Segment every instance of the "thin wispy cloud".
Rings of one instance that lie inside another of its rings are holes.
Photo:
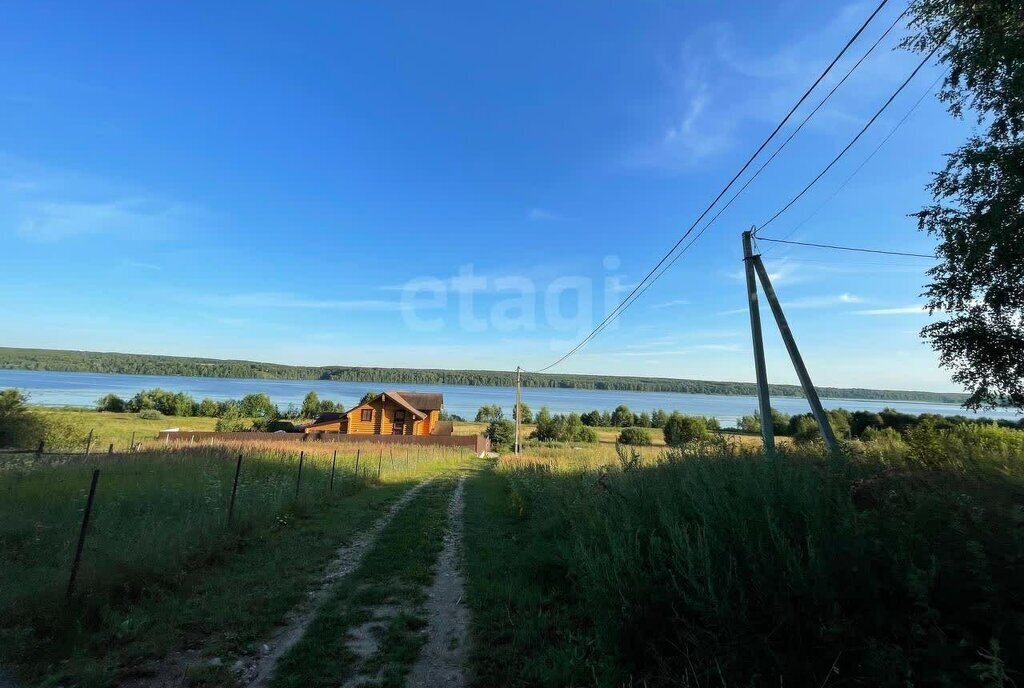
[[[126,259],[121,262],[126,267],[136,269],[154,271],[158,271],[162,270],[161,266],[151,263],[150,263],[128,259]]]
[[[786,283],[792,284],[810,280],[812,275],[800,263],[787,258],[775,260],[763,260],[770,281],[775,285]],[[743,267],[726,273],[727,277],[737,282],[745,282],[746,276]]]
[[[800,298],[787,301],[782,304],[785,308],[802,309],[825,308],[839,305],[864,303],[864,299],[858,296],[846,293],[836,295],[820,296],[813,296]]]
[[[399,301],[372,299],[317,299],[289,293],[273,292],[252,292],[199,297],[193,301],[209,306],[244,309],[260,308],[329,310],[346,311],[400,311],[408,309],[407,305]]]
[[[130,188],[110,181],[70,172],[45,168],[0,155],[0,200],[7,208],[5,218],[16,235],[31,241],[52,242],[78,237],[115,236],[122,238],[156,240],[177,237],[184,231],[209,223],[209,214],[197,206],[162,198],[157,194]]]
[[[677,299],[650,305],[649,308],[654,309],[660,309],[676,307],[685,305],[689,305],[691,302],[686,299]]]
[[[742,351],[743,347],[738,344],[701,344],[689,346],[679,347],[668,349],[630,350],[606,352],[587,352],[582,355],[594,358],[603,358],[608,357],[625,358],[667,356],[686,356],[703,351],[735,352]]]
[[[56,241],[72,237],[105,234],[114,234],[126,237],[154,239],[167,238],[173,234],[173,229],[186,222],[187,213],[183,207],[141,199],[124,199],[100,202],[49,201],[23,204],[22,209],[22,219],[17,227],[17,233],[26,238],[37,241]]]
[[[562,215],[552,211],[537,207],[528,210],[527,219],[533,222],[552,222],[561,221],[566,218]]]
[[[867,316],[886,316],[909,315],[928,315],[928,309],[920,305],[859,310],[854,311],[855,314]]]
[[[778,48],[765,52],[752,53],[732,22],[722,21],[696,27],[664,68],[664,91],[669,94],[661,106],[661,119],[652,122],[649,140],[630,149],[624,157],[628,166],[686,170],[736,146],[747,127],[773,121],[790,106],[832,56],[836,45],[841,45],[872,10],[866,3],[854,2],[840,7],[826,24],[804,34],[778,36]],[[863,121],[862,111],[895,82],[907,57],[888,49],[896,41],[895,37],[861,66],[851,80],[851,88],[843,89],[816,115],[809,127],[826,132],[842,132]],[[826,88],[836,81],[857,56],[851,52],[822,84]],[[810,101],[796,114],[799,118],[816,102]],[[887,13],[881,21],[896,16]]]

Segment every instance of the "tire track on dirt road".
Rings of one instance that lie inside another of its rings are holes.
[[[265,688],[272,677],[279,659],[283,656],[300,640],[322,604],[338,581],[351,573],[358,567],[367,551],[372,547],[381,533],[390,523],[396,514],[406,506],[418,492],[433,481],[426,480],[411,488],[393,503],[386,514],[348,545],[340,549],[337,555],[328,565],[318,587],[310,591],[307,599],[289,613],[283,626],[266,643],[262,644],[260,654],[242,660],[240,683],[248,688]]]
[[[463,688],[467,683],[465,671],[467,652],[469,612],[464,603],[464,585],[461,569],[464,493],[464,477],[459,480],[449,505],[449,524],[442,550],[438,558],[435,577],[428,594],[427,611],[429,615],[426,642],[406,681],[407,688]]]

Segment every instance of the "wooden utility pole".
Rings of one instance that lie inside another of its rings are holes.
[[[770,305],[781,334],[813,414],[817,422],[823,439],[830,452],[834,454],[839,452],[839,447],[826,414],[811,380],[781,306],[759,255],[753,257],[752,262]]]
[[[775,450],[774,433],[770,403],[759,308],[758,296],[755,278],[754,257],[752,247],[752,231],[744,231],[742,235],[748,304],[753,347],[761,430],[764,452],[768,455],[773,454]]]
[[[514,454],[520,455],[520,436],[521,414],[521,367],[517,366],[516,373],[516,389],[514,418],[515,422],[515,433]]]

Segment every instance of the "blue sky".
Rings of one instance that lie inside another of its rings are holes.
[[[875,3],[757,2],[648,2],[391,3],[13,3],[0,26],[0,342],[4,345],[248,358],[289,363],[530,369],[548,364],[584,335],[678,237],[874,7]],[[707,234],[609,330],[558,371],[752,380],[753,376],[741,273],[739,232],[768,218],[839,150],[912,69],[918,58],[892,49],[894,34]],[[917,333],[929,318],[919,310],[927,260],[775,247],[764,256],[817,384],[955,390]],[[929,66],[831,174],[764,235],[929,253],[934,246],[908,215],[926,201],[929,175],[969,130],[930,96],[859,174],[835,192],[940,74]],[[771,381],[796,381],[772,327],[766,327]],[[904,7],[887,7],[850,54],[855,60]]]

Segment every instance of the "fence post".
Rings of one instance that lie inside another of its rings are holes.
[[[233,485],[230,499],[228,515],[228,525],[231,526],[233,519],[233,514],[236,498],[238,484],[242,462],[242,454],[239,454],[237,458],[236,469],[234,475]]]
[[[297,477],[296,492],[296,499],[298,499],[300,491],[301,482],[302,470],[304,459],[304,450],[300,454],[298,469]]]
[[[44,449],[44,440],[40,439],[37,450],[37,456],[40,457],[42,456]]]
[[[380,481],[381,472],[381,468],[383,452],[383,444],[380,450],[378,462],[377,481]]]
[[[93,506],[100,470],[94,468],[89,492],[76,549],[75,555],[73,561],[66,594],[66,598],[70,599],[73,595],[78,572],[82,555],[86,535],[91,513]]]
[[[91,444],[93,439],[93,435],[94,431],[90,429],[90,432],[88,436],[87,441],[85,452],[87,456],[90,452]]]
[[[114,448],[114,443],[110,443],[108,449],[108,454],[113,454]]]
[[[135,450],[135,441],[134,443],[135,435],[135,431],[133,431],[131,437],[130,445],[129,447],[129,451],[133,453]]]
[[[330,494],[334,495],[333,494],[334,485],[336,468],[337,456],[337,449],[335,449],[333,453],[332,464],[332,468],[330,482]]]
[[[359,466],[361,449],[357,449],[357,453],[355,462],[354,473],[357,478],[359,474]]]

